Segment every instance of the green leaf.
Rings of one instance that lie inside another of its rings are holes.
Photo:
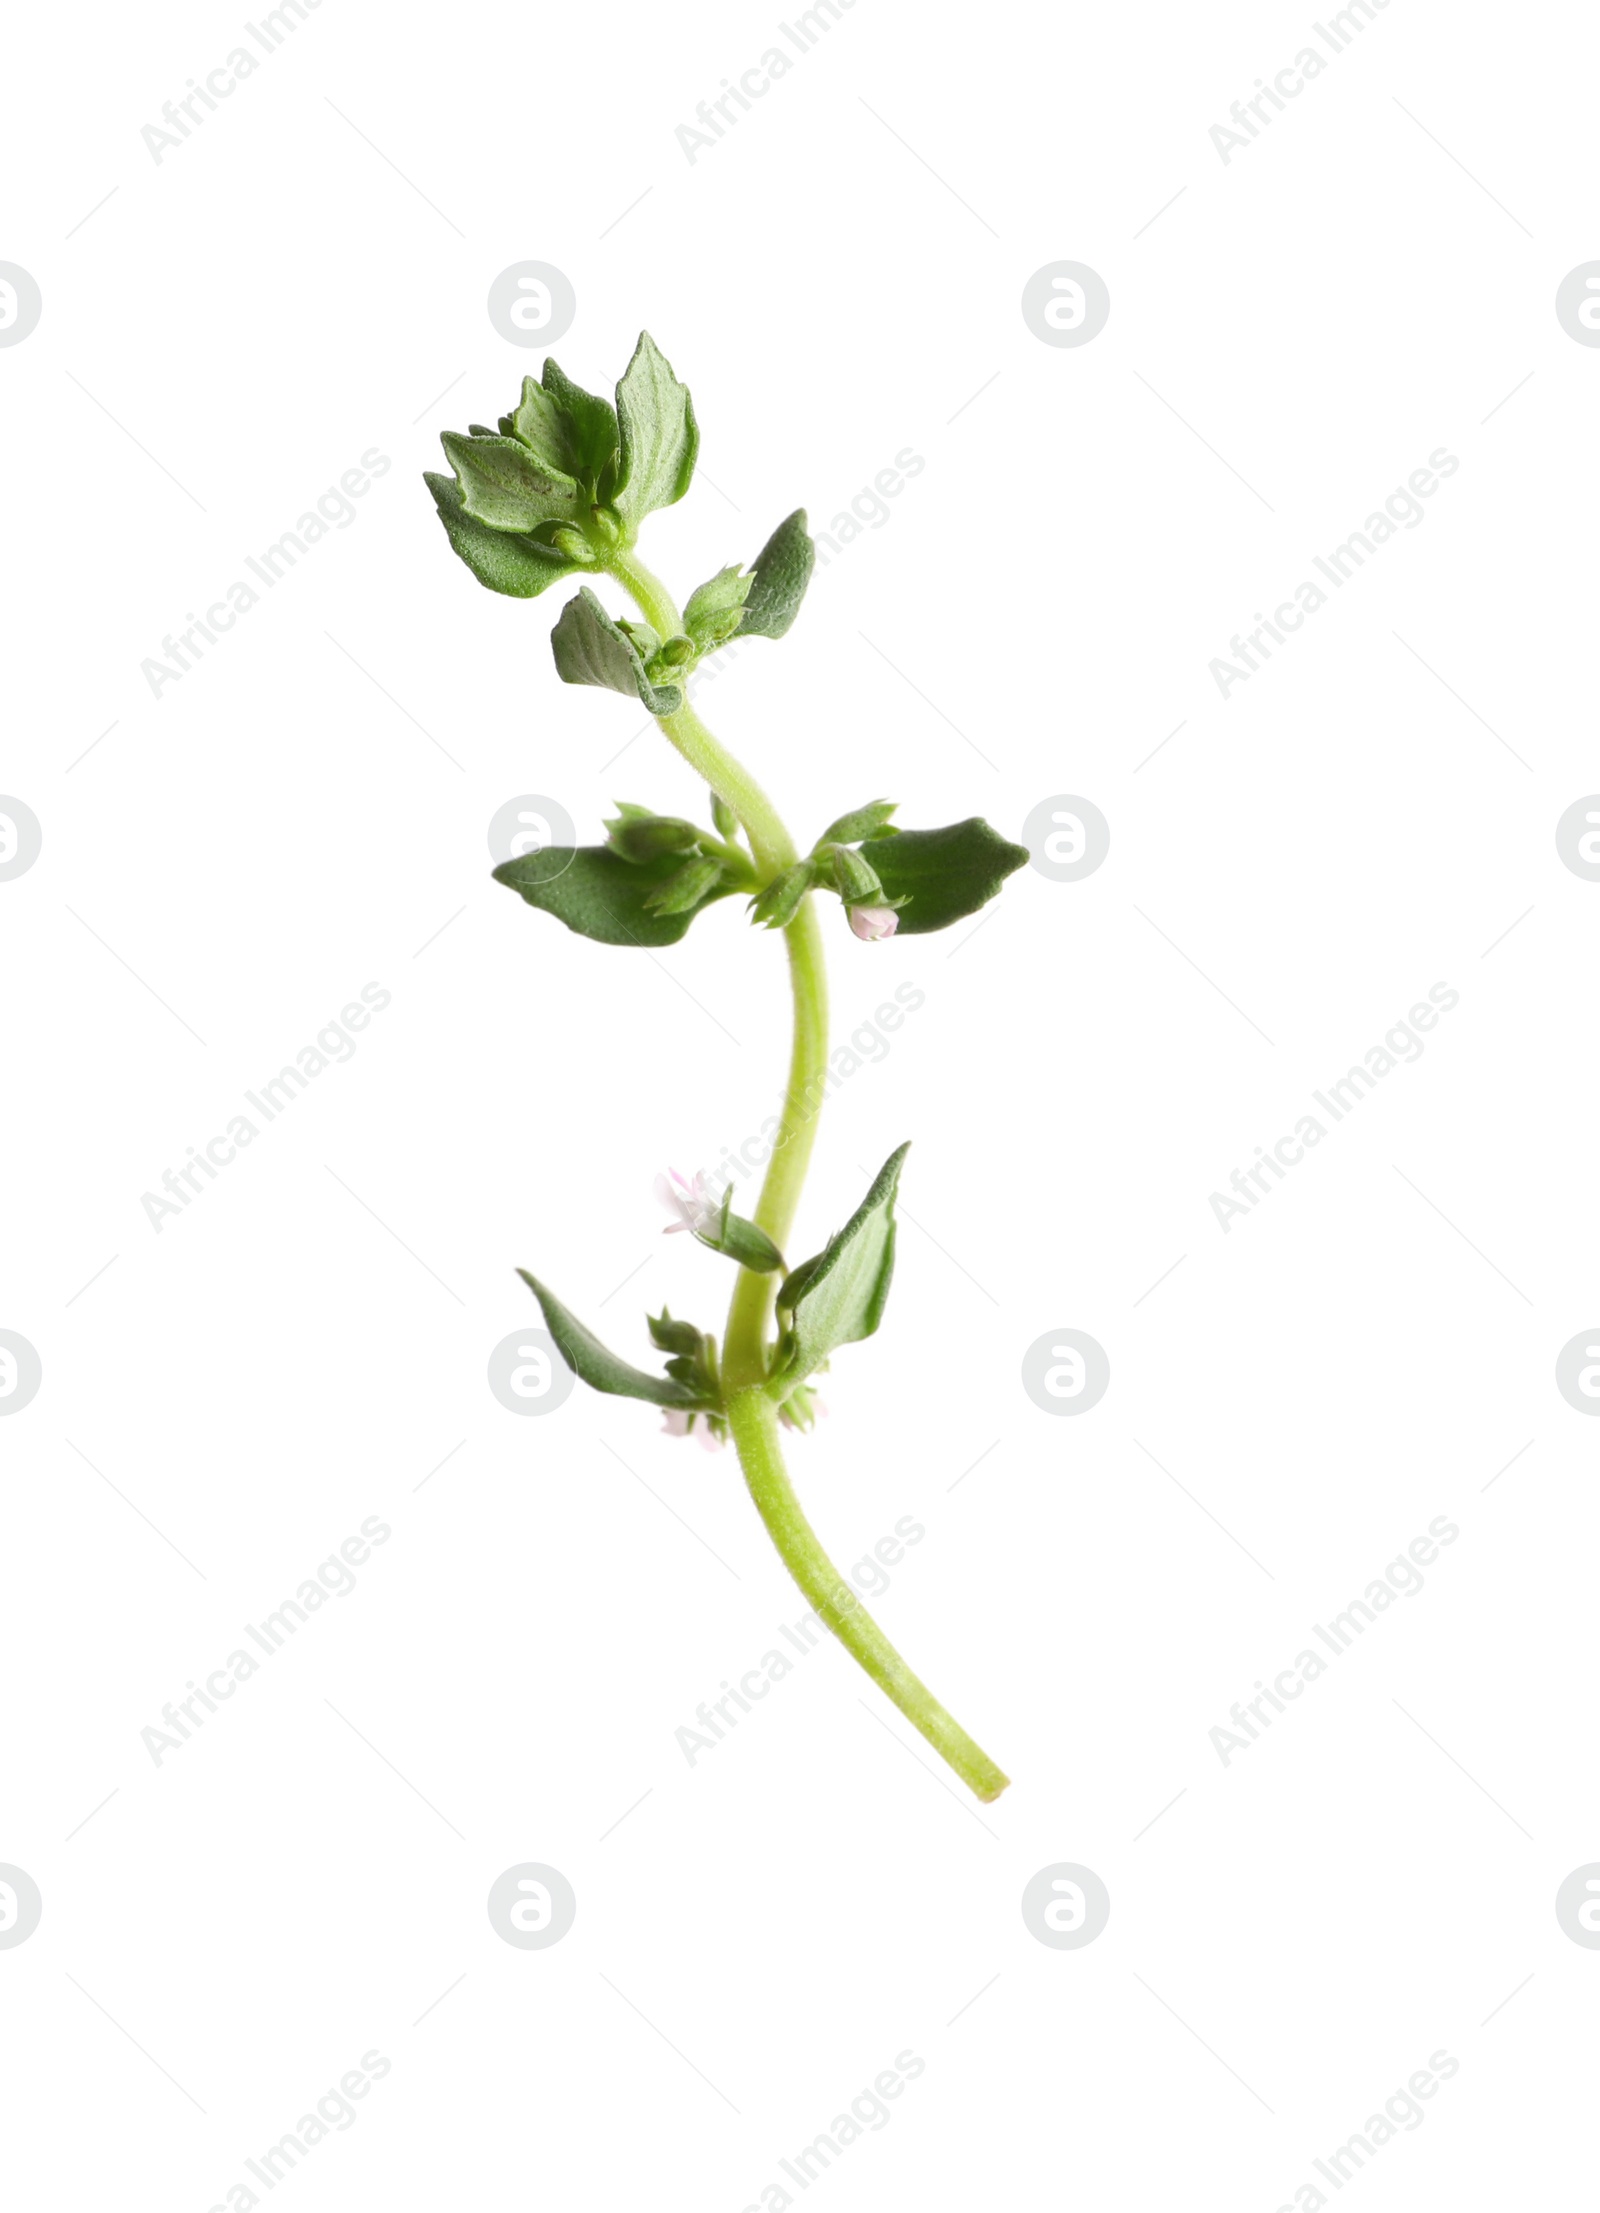
[[[544,468],[518,439],[497,436],[473,437],[446,431],[440,441],[459,478],[464,510],[471,518],[493,529],[526,532],[550,522],[574,520],[579,512],[576,483],[569,476]]]
[[[715,649],[735,633],[742,620],[744,604],[754,579],[736,564],[725,568],[693,592],[684,610],[684,628],[701,652]]]
[[[567,420],[572,443],[573,473],[596,488],[599,498],[610,498],[612,486],[605,480],[614,474],[619,441],[619,422],[609,400],[590,393],[568,378],[553,358],[547,358],[543,367],[543,388]]]
[[[635,524],[649,513],[678,501],[688,489],[698,448],[698,431],[688,388],[681,384],[647,332],[641,332],[635,353],[617,389],[617,420],[620,436],[620,461],[612,498],[619,511]]]
[[[810,580],[815,560],[815,546],[806,529],[806,510],[796,510],[779,525],[753,564],[751,589],[745,601],[740,634],[777,638],[783,636],[793,623]]]
[[[494,880],[517,892],[528,904],[554,916],[569,929],[597,943],[654,950],[680,941],[697,913],[737,888],[723,877],[690,909],[665,915],[652,910],[648,900],[681,866],[678,857],[669,854],[640,864],[625,859],[607,847],[549,847],[507,861],[493,871]]]
[[[701,1236],[699,1241],[756,1273],[772,1273],[784,1267],[782,1254],[767,1234],[754,1222],[731,1213],[732,1188],[731,1183],[724,1194],[717,1237]]]
[[[720,795],[713,790],[711,796],[713,822],[720,835],[726,840],[736,840],[740,834],[740,824],[737,816]]]
[[[817,840],[814,851],[827,844],[855,845],[863,839],[879,835],[887,830],[897,802],[877,801],[839,817],[825,829]]]
[[[424,471],[425,479],[452,547],[482,585],[503,595],[530,598],[574,572],[574,565],[561,554],[518,535],[494,530],[466,516],[462,506],[460,487],[453,477]]]
[[[569,1367],[589,1386],[603,1393],[641,1399],[668,1406],[699,1406],[705,1402],[690,1386],[639,1370],[612,1353],[531,1274],[520,1268],[516,1271],[540,1303],[547,1329]]]
[[[694,824],[680,818],[663,817],[648,808],[625,802],[619,804],[617,816],[606,822],[609,848],[629,861],[642,862],[667,854],[683,856],[697,851],[703,834]]]
[[[777,1294],[778,1315],[785,1324],[773,1383],[774,1395],[784,1396],[844,1344],[865,1339],[878,1329],[892,1279],[895,1248],[894,1203],[908,1144],[897,1149],[881,1169],[860,1208],[819,1254],[793,1271]]]
[[[552,651],[559,674],[565,682],[610,688],[628,696],[636,695],[642,660],[637,647],[622,627],[609,616],[591,590],[586,587],[564,607],[551,635]]]
[[[521,398],[513,415],[502,420],[501,431],[525,444],[537,461],[549,469],[574,478],[583,472],[576,425],[552,396],[531,376],[524,376]]]
[[[677,868],[649,896],[645,904],[651,913],[668,916],[696,911],[717,886],[723,875],[723,864],[717,859],[698,856],[681,861]]]
[[[859,851],[880,879],[886,903],[900,906],[898,929],[900,935],[937,931],[975,912],[999,891],[1006,878],[1030,859],[1028,849],[1005,840],[981,818],[972,818],[934,831],[905,831],[868,841]]]
[[[809,862],[800,862],[785,871],[771,882],[751,903],[751,924],[775,929],[784,928],[792,920],[814,880],[813,871]]]
[[[654,686],[647,675],[644,660],[633,637],[609,615],[591,590],[586,585],[565,607],[550,636],[557,671],[566,682],[610,688],[628,696],[637,696],[653,716],[669,714],[682,704],[682,693],[676,686]]]

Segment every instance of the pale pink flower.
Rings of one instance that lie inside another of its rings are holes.
[[[663,1234],[674,1234],[684,1231],[700,1236],[716,1236],[720,1225],[720,1196],[712,1193],[707,1177],[703,1171],[697,1172],[691,1182],[683,1179],[674,1168],[668,1176],[658,1176],[655,1181],[655,1194],[659,1202],[679,1218],[668,1224]]]
[[[711,1452],[721,1451],[725,1440],[712,1427],[707,1417],[699,1412],[678,1408],[668,1408],[663,1411],[663,1434],[678,1437],[694,1434],[703,1448]]]
[[[872,942],[890,938],[895,934],[898,926],[897,912],[892,908],[879,905],[855,905],[848,909],[850,926],[854,934],[863,941]]]

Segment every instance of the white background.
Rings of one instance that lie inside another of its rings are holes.
[[[12,26],[1,254],[37,277],[44,318],[0,363],[8,434],[6,791],[41,819],[42,859],[1,891],[8,1143],[0,1321],[39,1348],[44,1387],[1,1431],[6,1750],[0,1853],[42,1889],[39,1932],[0,1956],[0,2069],[19,2204],[208,2210],[368,2050],[393,2071],[281,2188],[299,2206],[745,2207],[902,2051],[926,2071],[812,2189],[830,2205],[1311,2206],[1322,2158],[1441,2050],[1460,2070],[1352,2185],[1368,2208],[1546,2202],[1579,2157],[1600,1962],[1556,1925],[1556,1884],[1600,1852],[1592,1728],[1595,1429],[1555,1391],[1556,1352],[1594,1322],[1595,887],[1560,865],[1554,823],[1600,783],[1591,681],[1597,355],[1557,325],[1556,284],[1594,254],[1592,32],[1574,9],[1452,14],[1397,0],[1226,165],[1207,133],[1314,35],[1297,9],[929,12],[864,0],[692,164],[673,133],[775,41],[761,9],[380,12],[327,0],[188,141],[153,162],[139,132],[241,40],[227,8],[37,12]],[[906,983],[926,1002],[826,1111],[801,1236],[814,1247],[909,1136],[900,1273],[881,1336],[835,1361],[829,1422],[791,1453],[800,1494],[846,1564],[910,1514],[926,1529],[877,1608],[890,1635],[1016,1781],[981,1810],[831,1645],[691,1769],[673,1736],[801,1612],[727,1457],[659,1438],[651,1409],[577,1393],[548,1420],[516,1419],[486,1389],[488,1351],[529,1317],[513,1264],[534,1266],[635,1359],[646,1302],[717,1324],[728,1270],[659,1230],[654,1172],[709,1164],[771,1112],[786,1045],[780,949],[723,905],[660,962],[582,943],[491,884],[485,826],[508,797],[550,794],[589,837],[615,797],[696,811],[690,776],[622,700],[559,685],[544,641],[560,602],[496,599],[451,558],[419,479],[443,430],[507,410],[528,367],[484,311],[492,278],[530,257],[566,271],[579,301],[562,365],[607,390],[647,325],[695,392],[708,474],[643,544],[680,596],[803,501],[822,527],[907,446],[927,466],[817,581],[789,639],[742,649],[701,705],[802,834],[882,791],[914,826],[981,812],[1011,837],[1042,798],[1085,794],[1111,822],[1109,861],[1076,886],[1022,871],[982,929],[865,948],[828,917],[839,1033]],[[158,1769],[140,1735],[371,1515],[393,1530],[356,1582]],[[159,700],[139,666],[373,446],[393,464],[356,512]],[[1461,467],[1352,583],[1225,701],[1207,668],[1441,445]],[[1207,1735],[1442,1514],[1460,1538],[1267,1735],[1224,1767]],[[1208,1201],[1438,982],[1460,1001],[1405,1065],[1225,1235]],[[370,981],[393,1000],[337,1065],[158,1234],[140,1203]],[[527,1859],[567,1874],[579,1915],[559,1947],[511,1950],[483,1910],[491,1879]],[[1059,1860],[1102,1875],[1112,1920],[1088,1950],[1046,1950],[1018,1912],[1026,1879]],[[1064,1326],[1106,1346],[1112,1387],[1081,1419],[1049,1418],[1021,1390],[1024,1350]],[[1019,312],[1027,277],[1062,258],[1102,273],[1111,321],[1081,350],[1041,345]]]

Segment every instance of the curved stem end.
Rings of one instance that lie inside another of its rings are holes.
[[[877,1685],[983,1803],[992,1803],[1008,1787],[1009,1779],[907,1665],[828,1556],[797,1500],[782,1460],[776,1409],[759,1388],[738,1393],[729,1405],[730,1428],[753,1501],[782,1559],[814,1612]]]

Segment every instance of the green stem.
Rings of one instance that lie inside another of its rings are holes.
[[[782,1461],[778,1411],[765,1391],[770,1362],[768,1334],[778,1282],[774,1276],[740,1268],[731,1302],[723,1350],[723,1382],[729,1425],[752,1498],[781,1557],[811,1607],[876,1683],[982,1801],[994,1800],[1009,1780],[907,1667],[826,1553],[798,1503]],[[794,1015],[793,1042],[781,1119],[753,1218],[781,1249],[788,1243],[810,1158],[827,1077],[827,996],[822,938],[812,896],[808,894],[785,931]],[[766,881],[794,863],[798,854],[787,830],[760,786],[725,749],[686,702],[674,713],[657,719],[663,732],[689,765],[731,808],[746,831],[759,873]],[[681,615],[666,588],[628,549],[611,555],[608,569],[631,594],[652,628],[663,638],[681,631]]]
[[[698,776],[720,795],[745,827],[758,868],[769,879],[796,861],[796,848],[770,800],[744,768],[724,749],[686,700],[678,710],[658,719],[660,728]],[[682,632],[681,615],[665,586],[630,550],[613,553],[608,564],[610,572],[631,593],[651,627],[663,638]]]
[[[752,1498],[781,1556],[811,1607],[862,1667],[982,1802],[992,1802],[1007,1787],[1008,1777],[971,1738],[900,1657],[826,1553],[799,1504],[784,1467],[779,1447],[777,1411],[762,1393],[748,1391],[730,1402],[730,1424]]]
[[[662,640],[682,632],[681,616],[666,587],[630,549],[615,550],[606,561],[609,571],[629,592],[639,606],[646,620]]]
[[[828,1011],[822,936],[813,896],[808,894],[785,931],[793,1008],[793,1037],[789,1070],[780,1122],[753,1218],[781,1250],[787,1249],[811,1155],[827,1079]],[[762,1387],[768,1372],[767,1331],[776,1295],[777,1277],[741,1269],[730,1306],[724,1350],[725,1376],[729,1391]]]

